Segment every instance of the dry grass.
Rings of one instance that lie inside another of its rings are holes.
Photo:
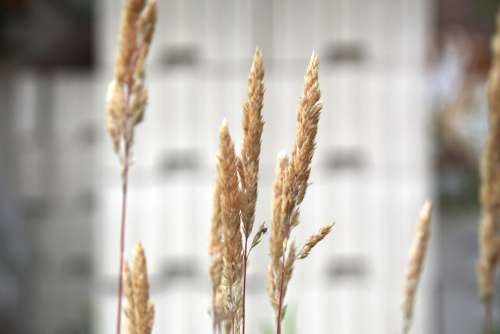
[[[263,82],[264,73],[261,53],[258,48],[255,53],[248,81],[248,96],[243,108],[243,126],[244,134],[241,155],[237,157],[232,139],[226,122],[221,126],[216,186],[214,192],[212,223],[209,251],[211,257],[210,272],[212,283],[212,311],[214,331],[224,327],[233,333],[245,332],[245,303],[246,267],[249,253],[260,241],[267,228],[262,224],[255,234],[252,243],[248,244],[254,225],[258,183],[259,161],[262,134],[264,122],[262,116],[264,87]],[[280,329],[285,307],[283,303],[288,283],[292,276],[295,260],[306,258],[313,247],[330,232],[332,225],[325,226],[318,233],[311,236],[298,255],[294,242],[289,242],[290,232],[299,222],[299,206],[303,201],[309,180],[311,160],[313,156],[321,106],[319,102],[320,94],[318,83],[318,59],[314,53],[310,61],[305,78],[303,95],[300,102],[297,114],[296,142],[292,150],[291,161],[285,155],[279,159],[277,179],[274,184],[273,197],[273,214],[270,245],[271,263],[269,267],[269,277],[268,288],[271,301],[276,313],[278,333]],[[220,300],[223,305],[223,312],[218,304]],[[218,299],[220,289],[222,298]]]
[[[225,311],[232,325],[232,328],[239,327],[241,307],[242,269],[243,269],[241,224],[240,219],[240,198],[237,169],[237,159],[233,142],[229,133],[226,120],[224,121],[220,129],[219,166],[220,177],[219,181],[220,190],[221,212],[223,236],[222,258],[223,260],[222,283],[223,302],[225,307]]]
[[[500,171],[498,165],[500,161],[500,153],[499,149],[500,145],[500,12],[496,18],[497,30],[492,43],[493,59],[489,75],[488,88],[489,116],[489,132],[484,147],[481,162],[481,187],[480,191],[481,213],[481,220],[479,233],[480,249],[480,254],[478,266],[478,284],[480,297],[485,306],[485,329],[488,333],[491,329],[491,307],[494,290],[495,273],[499,256],[500,242],[498,235],[500,214]]]
[[[297,256],[297,259],[304,259],[308,257],[312,249],[322,240],[329,234],[334,224],[328,224],[328,225],[321,227],[319,231],[317,233],[310,236]]]
[[[271,262],[268,268],[268,293],[274,310],[277,311],[280,303],[280,295],[279,290],[282,267],[281,262],[283,258],[284,250],[283,244],[285,240],[284,230],[281,226],[283,220],[281,218],[281,211],[283,196],[283,185],[285,178],[285,174],[289,166],[289,161],[287,156],[281,153],[278,159],[277,169],[276,171],[277,177],[273,185],[272,208],[272,222],[270,234],[269,250],[271,258]]]
[[[153,325],[155,312],[154,307],[150,302],[149,297],[149,287],[147,265],[144,250],[140,242],[136,248],[136,252],[131,270],[126,262],[124,268],[124,282],[127,305],[124,310],[125,315],[128,321],[128,334],[151,334]]]
[[[271,227],[270,248],[270,255],[271,259],[268,270],[268,293],[275,312],[277,333],[281,334],[281,322],[284,317],[286,307],[284,303],[287,287],[293,272],[294,263],[297,258],[295,243],[289,242],[291,232],[299,223],[299,206],[303,200],[308,186],[311,164],[314,152],[320,114],[322,107],[319,101],[320,97],[318,78],[319,60],[313,52],[310,60],[304,80],[304,90],[299,105],[297,114],[296,137],[290,161],[285,155],[279,155],[277,173],[273,188],[272,214],[273,218]],[[329,233],[332,226],[328,225],[321,230],[319,235],[313,235],[303,248],[306,252],[302,258],[306,257],[311,248],[315,245]]]
[[[404,318],[403,325],[403,333],[408,333],[411,325],[415,300],[415,295],[423,268],[430,232],[429,226],[431,218],[432,207],[430,202],[426,202],[421,210],[419,220],[418,218],[416,234],[410,251],[408,269],[407,269],[404,292],[403,313]]]
[[[145,0],[125,0],[123,7],[119,35],[119,44],[118,51],[116,56],[114,78],[108,89],[107,108],[107,129],[111,139],[113,148],[120,161],[122,180],[122,202],[120,232],[120,244],[118,280],[118,292],[117,313],[116,334],[121,333],[124,258],[126,221],[128,178],[129,167],[131,162],[131,152],[134,140],[134,129],[143,119],[148,97],[147,90],[145,86],[145,62],[151,44],[156,22],[156,0],[148,0],[146,4]]]
[[[243,112],[242,125],[244,134],[242,147],[238,163],[238,174],[241,185],[240,190],[240,200],[241,220],[244,237],[243,262],[243,284],[241,294],[241,311],[242,333],[245,334],[245,319],[247,268],[249,252],[248,246],[248,242],[252,232],[255,219],[255,213],[257,198],[259,165],[260,161],[261,141],[264,124],[262,113],[264,93],[264,86],[263,82],[264,76],[263,60],[261,51],[257,48],[254,55],[248,79],[248,95],[243,107]],[[264,225],[261,225],[252,243],[251,248],[255,247],[260,241],[266,230]]]
[[[243,138],[243,142],[238,165],[238,173],[241,183],[241,218],[245,239],[248,239],[252,231],[255,218],[255,209],[257,200],[257,196],[259,165],[261,146],[261,141],[264,123],[262,115],[264,88],[263,82],[264,74],[262,55],[261,51],[257,48],[255,52],[248,80],[248,96],[243,107],[243,112],[242,125],[244,133]]]
[[[123,170],[129,161],[134,138],[134,129],[143,119],[148,96],[144,83],[145,75],[145,62],[152,39],[156,21],[156,0],[150,0],[146,3],[142,0],[128,0],[124,2],[119,35],[119,46],[115,62],[115,68],[114,79],[109,86],[107,108],[108,123],[107,128],[112,141],[113,148],[120,160]]]
[[[209,270],[209,274],[212,286],[212,308],[211,312],[213,323],[213,332],[220,331],[223,319],[224,311],[222,303],[222,291],[221,287],[223,266],[222,251],[223,244],[222,239],[222,231],[221,187],[220,170],[219,163],[217,163],[217,175],[214,187],[212,217],[211,224],[211,228],[209,240],[209,253],[210,259]]]
[[[248,95],[243,107],[243,114],[242,125],[244,134],[240,156],[236,155],[233,141],[230,135],[226,120],[221,127],[216,180],[213,203],[212,222],[209,251],[211,261],[209,268],[212,284],[212,306],[213,328],[214,332],[224,328],[232,333],[245,332],[245,312],[246,272],[249,253],[261,240],[267,229],[262,223],[257,230],[250,245],[249,241],[253,230],[257,197],[261,141],[264,123],[262,115],[264,88],[263,82],[264,72],[261,50],[256,49],[248,78]]]

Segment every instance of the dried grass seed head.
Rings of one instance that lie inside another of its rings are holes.
[[[138,334],[137,330],[138,326],[135,309],[136,309],[136,305],[134,300],[134,296],[133,281],[131,272],[127,260],[124,263],[124,292],[127,303],[124,309],[124,313],[128,322],[128,326],[127,326],[129,334]]]
[[[262,223],[257,230],[252,241],[250,249],[251,250],[259,244],[262,240],[262,238],[267,231],[267,227],[266,227],[265,223]]]
[[[209,254],[210,258],[209,273],[212,285],[213,302],[212,305],[212,314],[214,325],[216,328],[220,326],[223,312],[221,282],[223,269],[222,246],[223,248],[222,235],[223,232],[222,227],[221,196],[221,179],[219,162],[217,164],[216,179],[214,188],[213,199],[213,204],[210,235],[209,246]]]
[[[299,259],[303,259],[307,258],[313,248],[330,233],[332,228],[335,224],[330,224],[323,226],[318,232],[310,236],[309,238],[304,245],[297,257]]]
[[[240,299],[242,264],[242,239],[240,227],[240,194],[238,185],[237,166],[237,160],[234,147],[225,119],[220,130],[219,163],[220,168],[221,206],[221,211],[223,235],[223,265],[222,286],[225,306],[230,314],[235,317],[240,305]]]
[[[319,102],[320,94],[318,79],[319,62],[317,56],[313,53],[310,60],[304,82],[304,93],[300,100],[297,116],[296,140],[292,150],[292,155],[290,161],[284,157],[279,158],[277,177],[273,187],[273,201],[272,205],[273,217],[270,240],[270,252],[271,262],[268,269],[268,293],[277,316],[285,314],[284,299],[288,283],[292,275],[294,262],[297,256],[294,241],[290,245],[288,254],[285,254],[292,229],[299,224],[299,207],[303,200],[308,184],[311,163],[314,152],[321,106]]]
[[[272,264],[273,267],[279,267],[280,260],[283,255],[283,244],[285,237],[283,225],[282,209],[283,203],[283,195],[286,172],[289,167],[289,160],[285,153],[281,153],[278,157],[278,161],[276,173],[276,179],[273,185],[272,210],[272,220],[270,236],[270,252]]]
[[[255,210],[257,198],[259,164],[259,160],[261,149],[261,141],[264,123],[262,114],[264,91],[264,83],[263,85],[264,73],[262,54],[258,47],[255,52],[248,80],[248,95],[243,107],[243,116],[242,120],[243,134],[239,173],[242,187],[242,197],[241,210],[244,234],[248,238],[253,228],[255,217]]]
[[[149,284],[146,257],[142,245],[139,243],[136,248],[132,269],[129,268],[128,264],[125,264],[124,271],[125,294],[128,304],[125,310],[125,314],[128,320],[128,325],[129,333],[134,334],[151,334],[155,315],[154,306],[150,303],[149,292]]]
[[[408,267],[406,275],[404,293],[403,312],[406,332],[408,330],[413,316],[413,309],[415,301],[415,295],[423,268],[430,233],[430,229],[429,227],[431,218],[432,206],[430,202],[426,201],[421,210],[417,225],[416,234],[412,246],[410,250]]]
[[[318,78],[319,62],[317,56],[313,53],[309,62],[306,74],[304,78],[304,91],[299,103],[299,107],[297,112],[296,133],[296,138],[292,149],[292,153],[288,169],[285,174],[285,179],[283,183],[282,208],[282,219],[287,224],[291,224],[293,216],[296,215],[296,210],[303,200],[308,186],[311,164],[315,149],[315,144],[320,114],[322,107],[319,101],[320,95]],[[298,218],[294,223],[298,223]]]
[[[123,167],[128,161],[134,138],[134,127],[142,121],[147,102],[148,96],[144,83],[144,73],[145,61],[152,40],[156,19],[156,0],[149,0],[146,5],[145,0],[125,0],[122,13],[119,36],[119,46],[115,62],[115,76],[108,90],[107,111],[107,129],[112,141],[114,151],[118,156]]]
[[[500,11],[496,19],[496,33],[493,39],[492,45],[493,59],[488,78],[489,130],[485,143],[481,160],[481,190],[480,194],[481,210],[481,218],[479,235],[480,249],[480,254],[477,268],[478,276],[478,282],[480,298],[485,302],[491,301],[494,291],[494,284],[496,268],[500,254],[500,240],[499,236],[500,232],[500,171],[499,167],[500,161],[500,153],[498,149],[500,142]]]
[[[300,100],[299,107],[297,114],[296,141],[292,151],[291,164],[293,171],[290,175],[293,179],[291,180],[295,194],[295,205],[299,205],[303,201],[308,184],[310,173],[310,167],[315,148],[315,142],[317,133],[320,114],[322,107],[319,101],[321,95],[318,80],[319,60],[314,51],[309,62],[306,74],[304,80],[304,89],[303,94]]]

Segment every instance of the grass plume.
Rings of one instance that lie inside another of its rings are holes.
[[[254,247],[259,244],[267,229],[264,224],[260,225],[249,245],[254,225],[257,197],[261,142],[264,123],[262,114],[264,91],[264,73],[262,55],[261,51],[257,48],[254,55],[248,79],[248,94],[243,106],[242,126],[243,130],[243,140],[240,155],[236,156],[233,139],[231,139],[226,121],[224,121],[220,131],[220,141],[217,170],[217,178],[214,192],[212,222],[209,251],[211,259],[210,269],[212,284],[212,305],[213,331],[229,326],[231,332],[245,332],[245,316],[246,274],[249,254]],[[216,302],[220,300],[224,303],[223,312]],[[218,275],[221,268],[222,276]],[[221,293],[217,292],[220,286]],[[219,293],[223,298],[218,298]]]
[[[153,36],[156,20],[156,0],[149,0],[146,4],[145,0],[126,0],[123,6],[119,36],[119,46],[115,61],[115,69],[114,78],[110,84],[108,91],[107,112],[107,129],[113,144],[113,148],[120,160],[123,172],[130,161],[131,148],[133,144],[135,127],[143,120],[148,97],[147,90],[145,86],[145,62]]]
[[[238,172],[241,182],[241,216],[245,238],[248,239],[252,231],[255,218],[255,210],[257,199],[258,178],[261,147],[261,141],[264,123],[262,114],[264,91],[264,83],[263,85],[264,73],[262,54],[258,47],[255,52],[248,79],[248,97],[244,104],[243,109],[242,128],[243,126],[243,142],[238,167]]]
[[[408,268],[406,275],[404,292],[403,313],[403,333],[408,333],[409,332],[413,316],[413,312],[415,301],[415,295],[423,268],[430,232],[429,228],[431,217],[432,207],[431,203],[427,201],[422,208],[420,214],[417,224],[417,231],[410,251]]]
[[[310,59],[304,81],[304,88],[297,113],[296,136],[290,160],[285,155],[281,154],[278,159],[277,175],[273,187],[271,236],[270,237],[270,263],[268,269],[268,292],[276,317],[276,333],[281,334],[281,324],[285,314],[286,308],[284,301],[288,284],[291,278],[297,254],[295,242],[289,242],[292,229],[300,223],[299,207],[303,200],[308,186],[311,164],[314,152],[319,119],[322,106],[319,100],[321,95],[318,80],[319,61],[314,52]],[[305,258],[310,250],[314,246],[330,232],[332,225],[327,225],[320,231],[320,235],[313,235],[303,248],[307,253],[300,253],[299,257]]]
[[[213,324],[213,333],[214,333],[221,328],[223,316],[223,308],[221,294],[222,293],[221,286],[222,272],[223,268],[222,249],[223,245],[222,238],[223,229],[222,231],[221,184],[220,164],[217,162],[217,170],[216,179],[214,187],[212,216],[211,225],[209,245],[209,253],[210,259],[209,270],[209,274],[212,286],[212,308],[211,312]]]
[[[488,116],[489,126],[488,134],[484,146],[481,161],[481,186],[480,190],[481,220],[479,230],[480,253],[477,267],[479,294],[485,308],[484,327],[486,333],[491,333],[492,327],[492,304],[495,281],[495,274],[499,256],[500,242],[498,235],[500,214],[500,154],[499,150],[500,144],[500,11],[496,18],[496,33],[492,42],[493,57],[488,80],[488,94],[489,112]]]
[[[238,173],[241,184],[240,200],[241,212],[241,219],[244,238],[243,261],[243,283],[241,295],[241,303],[242,333],[245,334],[245,318],[247,270],[249,252],[248,243],[252,232],[255,219],[255,213],[257,198],[259,165],[261,148],[261,141],[264,123],[262,114],[264,91],[264,70],[261,50],[257,48],[254,55],[248,79],[248,97],[244,104],[243,109],[242,128],[243,126],[243,142],[239,160],[238,161]],[[262,237],[266,230],[264,225],[261,225],[252,243],[251,248],[255,247]]]
[[[131,159],[131,152],[134,140],[134,129],[143,119],[148,97],[147,90],[145,86],[145,62],[151,44],[156,22],[156,0],[128,0],[124,0],[119,35],[119,46],[115,61],[114,78],[109,86],[107,102],[107,129],[112,142],[113,149],[120,161],[122,181],[122,206],[121,210],[118,283],[118,292],[116,334],[121,334],[121,325],[123,282],[126,216],[128,185],[128,176]]]
[[[219,183],[220,189],[221,213],[223,236],[222,259],[223,259],[222,286],[223,303],[233,332],[239,327],[239,323],[241,312],[241,289],[242,265],[242,239],[240,221],[240,195],[238,182],[237,165],[237,159],[233,142],[230,135],[226,120],[224,120],[220,130],[220,142],[218,159],[220,176]]]
[[[155,310],[149,299],[149,287],[147,266],[145,252],[140,242],[137,246],[132,268],[130,269],[127,262],[124,265],[124,276],[125,296],[127,301],[127,305],[124,310],[125,315],[128,321],[128,334],[151,334],[154,320]]]
[[[324,226],[315,234],[311,235],[304,245],[297,257],[297,259],[304,259],[308,257],[312,249],[322,240],[329,234],[334,224],[329,224],[325,226]]]

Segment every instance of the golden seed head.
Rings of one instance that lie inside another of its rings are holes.
[[[220,130],[220,139],[217,170],[218,174],[214,194],[212,224],[209,251],[211,257],[210,270],[213,298],[212,312],[214,329],[222,327],[230,322],[234,332],[238,332],[242,316],[243,302],[241,295],[242,289],[243,263],[252,248],[260,242],[267,229],[262,224],[254,237],[252,243],[248,246],[249,238],[253,229],[257,197],[259,165],[261,146],[261,140],[264,122],[262,116],[264,88],[263,82],[264,74],[261,50],[256,49],[248,79],[248,95],[244,103],[242,125],[244,134],[240,157],[236,156],[233,142],[231,138],[226,120],[223,121]],[[242,242],[243,237],[245,241],[245,250],[243,250]]]
[[[289,244],[291,230],[298,225],[300,220],[299,207],[303,200],[308,186],[312,158],[315,150],[315,144],[321,107],[319,102],[320,94],[318,79],[319,62],[317,56],[313,53],[310,60],[304,80],[304,89],[297,113],[296,138],[290,161],[285,157],[280,157],[276,179],[273,187],[272,222],[270,236],[270,254],[271,260],[268,270],[268,293],[277,317],[283,317],[286,309],[283,302],[286,292],[288,283],[291,278],[293,270],[293,265],[297,257],[294,241]],[[300,258],[305,258],[313,247],[329,232],[331,227],[326,226],[318,235],[313,236],[299,254]],[[288,246],[288,253],[285,252]]]
[[[154,306],[150,303],[149,296],[149,286],[147,264],[145,253],[141,244],[139,243],[136,248],[136,252],[133,263],[131,271],[127,262],[124,266],[124,279],[125,295],[127,302],[127,306],[124,311],[125,315],[128,320],[128,329],[130,334],[151,334],[154,320]]]
[[[405,282],[403,307],[404,323],[404,332],[408,332],[413,315],[413,309],[415,301],[415,295],[423,268],[430,232],[429,226],[431,218],[432,206],[430,202],[426,201],[422,207],[417,225],[417,229],[412,246],[410,250],[409,261]]]
[[[242,237],[240,227],[240,210],[237,168],[237,159],[235,153],[234,145],[230,135],[226,120],[224,120],[220,130],[219,162],[220,174],[220,186],[221,190],[220,194],[223,237],[223,257],[222,288],[225,307],[227,311],[234,319],[240,306],[240,298],[242,263]]]
[[[261,241],[264,234],[267,233],[267,228],[265,224],[266,223],[262,223],[257,230],[254,236],[254,238],[251,244],[250,249],[250,250],[257,246]]]
[[[289,162],[288,157],[284,154],[280,154],[278,158],[277,171],[276,179],[273,186],[272,209],[272,221],[270,237],[270,254],[273,267],[277,267],[283,254],[283,244],[285,237],[284,230],[282,224],[283,220],[282,215],[283,190],[286,171],[288,170]]]
[[[480,191],[481,213],[480,231],[479,232],[480,254],[477,267],[479,294],[483,302],[488,302],[492,299],[494,291],[495,272],[500,254],[499,239],[500,227],[499,223],[500,219],[500,170],[498,166],[500,159],[500,153],[498,149],[500,145],[500,11],[496,19],[497,28],[492,43],[492,47],[493,57],[488,79],[488,101],[489,107],[488,120],[489,131],[484,146],[481,161],[481,186]]]
[[[148,94],[144,84],[144,74],[145,60],[152,40],[156,19],[156,0],[150,0],[146,3],[142,0],[125,0],[122,13],[119,36],[119,46],[115,62],[115,70],[114,79],[109,89],[107,103],[108,132],[111,138],[114,151],[118,156],[123,169],[125,164],[129,163],[134,137],[134,129],[143,119],[148,98]]]
[[[255,218],[255,211],[257,196],[259,165],[259,158],[261,150],[261,140],[264,123],[262,114],[264,91],[264,83],[263,85],[264,73],[262,55],[258,47],[255,52],[248,80],[248,95],[243,107],[243,114],[242,125],[244,134],[240,161],[238,169],[242,187],[242,192],[241,211],[244,233],[247,239],[252,231]]]
[[[301,250],[297,257],[299,259],[305,259],[309,255],[311,250],[322,240],[329,234],[334,224],[330,224],[323,226],[318,232],[310,236],[309,238]]]
[[[317,133],[320,114],[322,107],[319,101],[320,95],[318,77],[319,61],[314,52],[310,60],[304,82],[304,91],[299,104],[299,108],[297,114],[296,141],[292,151],[290,181],[294,194],[294,199],[295,205],[299,205],[303,201],[308,184],[310,173],[310,167],[315,148],[315,142]]]
[[[221,176],[219,163],[217,165],[217,169],[216,180],[214,188],[211,226],[209,246],[210,263],[209,266],[209,273],[212,285],[212,292],[213,296],[212,307],[212,314],[214,327],[220,326],[222,319],[222,314],[223,310],[222,303],[221,282],[223,269],[222,246],[223,248],[222,233],[223,233],[222,226],[221,197]]]

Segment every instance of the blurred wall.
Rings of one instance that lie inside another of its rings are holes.
[[[90,106],[94,107],[92,90],[95,80],[91,74],[94,50],[92,24],[93,0],[34,0],[12,1],[8,0],[0,2],[0,157],[0,318],[1,333],[65,333],[88,332],[90,323],[91,237],[92,170],[95,163],[95,154],[89,143],[89,138],[98,125],[86,123],[87,119],[77,117],[83,113],[92,114]]]

